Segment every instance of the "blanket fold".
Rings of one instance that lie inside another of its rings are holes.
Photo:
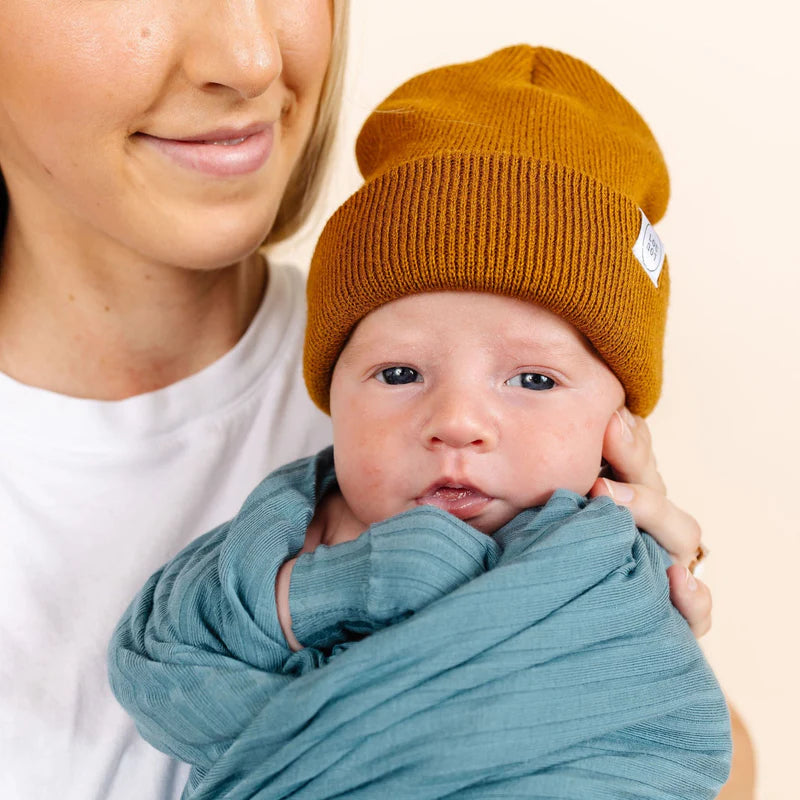
[[[665,556],[653,540],[637,531],[628,513],[605,498],[591,501],[568,492],[557,492],[543,508],[525,511],[492,539],[436,509],[420,508],[374,527],[356,542],[336,546],[316,559],[303,556],[303,586],[292,584],[291,606],[315,646],[291,655],[274,612],[274,576],[281,562],[298,550],[316,502],[335,481],[329,450],[319,456],[290,465],[261,483],[233,522],[202,537],[151,578],[119,624],[109,649],[111,686],[151,744],[193,765],[185,798],[492,798],[713,798],[726,778],[731,757],[726,701],[685,622],[669,603]],[[315,600],[303,599],[346,574],[353,585],[336,600],[343,616],[334,621]]]

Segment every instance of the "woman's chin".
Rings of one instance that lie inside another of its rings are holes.
[[[202,271],[210,271],[227,267],[241,262],[251,256],[257,251],[262,244],[266,234],[246,238],[242,237],[224,241],[207,242],[204,247],[188,246],[183,250],[183,254],[176,265],[187,269]]]
[[[232,224],[226,224],[223,218],[218,217],[203,225],[194,220],[183,226],[175,225],[167,235],[158,240],[150,239],[143,254],[155,261],[191,270],[206,271],[221,269],[240,262],[250,256],[261,247],[272,225],[272,219],[260,220],[248,225],[243,224],[244,220],[231,220]]]

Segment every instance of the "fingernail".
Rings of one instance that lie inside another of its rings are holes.
[[[627,408],[623,407],[622,409],[615,412],[618,418],[620,423],[623,440],[630,441],[633,439],[632,423],[633,421],[632,416]]]
[[[613,483],[604,477],[603,480],[612,498],[615,502],[624,504],[630,502],[634,496],[634,491],[630,486],[624,483]]]
[[[686,584],[689,590],[693,592],[697,590],[697,581],[694,576],[688,568],[686,568]]]

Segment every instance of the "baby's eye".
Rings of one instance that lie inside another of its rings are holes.
[[[555,381],[551,378],[542,374],[533,372],[524,372],[514,376],[507,381],[507,385],[516,386],[537,391],[549,390],[556,386]]]
[[[421,382],[422,378],[420,374],[412,368],[404,366],[394,366],[379,371],[375,376],[378,381],[391,385],[399,385],[417,382]]]

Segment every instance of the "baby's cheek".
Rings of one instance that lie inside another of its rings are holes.
[[[605,432],[608,422],[605,417],[598,414],[587,414],[581,424],[575,426],[571,445],[569,449],[571,454],[569,470],[572,485],[568,487],[580,494],[586,494],[591,488],[598,476],[602,465],[602,451]]]
[[[397,500],[400,483],[396,474],[397,468],[393,467],[394,461],[389,454],[381,458],[382,448],[369,447],[365,449],[352,451],[348,455],[346,469],[340,481],[340,487],[356,517],[366,525],[383,520],[405,509],[398,506]]]

